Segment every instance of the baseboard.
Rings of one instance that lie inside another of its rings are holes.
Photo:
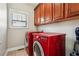
[[[25,48],[25,45],[21,45],[23,46],[12,47],[14,48],[9,48],[8,51],[12,51],[20,49]]]
[[[4,56],[7,56],[8,50],[6,50],[4,54]]]
[[[5,53],[4,56],[7,56],[7,53],[10,51],[12,51],[20,49],[25,48],[25,45],[21,45],[23,46],[12,47],[14,48],[8,48]]]

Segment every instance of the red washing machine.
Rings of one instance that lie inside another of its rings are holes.
[[[27,35],[28,47],[28,54],[29,56],[33,56],[33,35],[31,34],[36,33],[43,33],[41,32],[29,32],[27,33],[28,37]],[[27,50],[27,49],[26,48],[26,50]]]
[[[34,38],[33,39],[33,54],[37,56],[65,56],[65,34],[57,33],[33,33]]]

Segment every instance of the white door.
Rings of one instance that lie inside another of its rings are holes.
[[[40,43],[37,41],[36,40],[33,44],[33,52],[34,56],[44,56],[44,52],[42,47]]]
[[[3,56],[6,50],[7,44],[6,45],[7,40],[6,42],[7,29],[7,4],[5,3],[0,3],[0,57],[2,54]]]

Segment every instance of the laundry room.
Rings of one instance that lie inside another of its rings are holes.
[[[79,56],[79,3],[0,3],[0,56]]]

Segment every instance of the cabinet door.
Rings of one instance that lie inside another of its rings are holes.
[[[7,44],[6,46],[7,42],[7,33],[8,35],[7,30],[8,30],[7,27],[7,4],[6,3],[2,3],[2,5],[0,2],[0,56],[3,56],[5,51],[6,51]]]
[[[70,17],[79,15],[79,3],[67,3],[69,4],[65,4],[66,17]]]
[[[41,21],[40,19],[41,24],[44,24],[45,22],[44,12],[45,14],[44,10],[45,12],[44,3],[40,3],[40,5],[41,11],[40,9],[41,13]]]
[[[35,25],[40,25],[40,6],[41,5],[37,6],[38,7],[34,9],[34,21]]]
[[[53,17],[54,21],[61,21],[62,19],[63,17],[64,19],[64,4],[62,3],[54,3],[53,6]]]
[[[50,23],[52,20],[52,10],[53,12],[52,8],[52,4],[50,3],[44,3],[44,8],[45,8],[44,12],[45,16],[45,23]]]

